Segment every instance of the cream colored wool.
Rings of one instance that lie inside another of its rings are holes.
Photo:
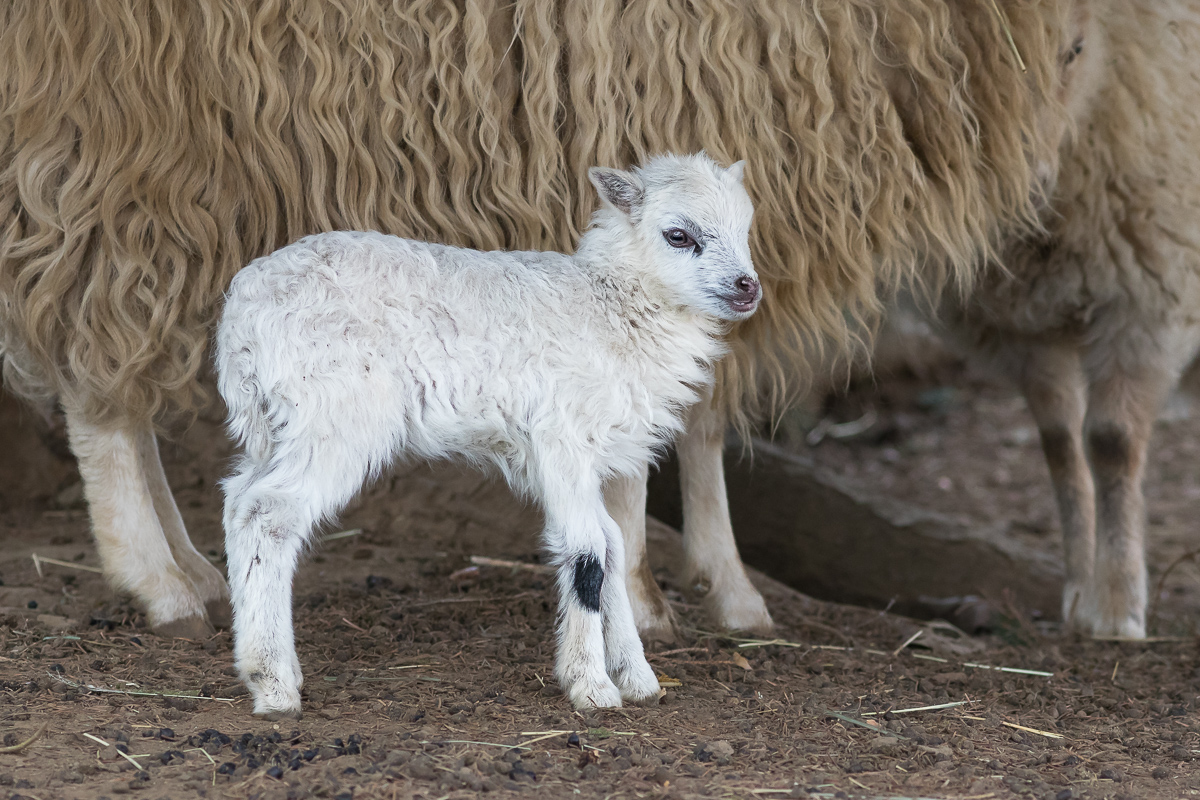
[[[638,163],[653,153],[705,150],[720,161],[748,160],[747,183],[758,208],[753,244],[766,289],[763,314],[741,328],[734,356],[724,367],[722,396],[732,408],[758,415],[789,395],[814,347],[846,348],[880,311],[879,291],[907,278],[934,287],[950,276],[968,279],[979,254],[1001,228],[1029,218],[1032,169],[1053,151],[1040,135],[1035,112],[1052,106],[1062,15],[1055,0],[1001,2],[1028,73],[1021,73],[990,2],[924,0],[776,2],[598,2],[554,4],[542,0],[393,3],[315,0],[247,6],[233,2],[155,3],[148,0],[16,0],[0,15],[0,271],[10,383],[23,396],[58,393],[97,418],[151,419],[194,408],[211,325],[230,277],[250,260],[309,233],[335,229],[364,229],[476,248],[571,248],[594,205],[585,174],[589,165]]]
[[[301,0],[248,4],[226,0],[162,3],[145,0],[15,0],[0,7],[0,339],[7,385],[28,400],[61,398],[83,467],[98,549],[111,581],[138,594],[156,627],[200,636],[225,593],[174,534],[179,513],[159,496],[152,428],[198,408],[210,333],[232,275],[251,260],[310,233],[339,229],[369,230],[475,248],[572,249],[594,205],[586,168],[640,163],[655,153],[705,150],[721,163],[747,159],[746,184],[757,210],[751,244],[764,289],[762,311],[735,330],[715,384],[718,419],[743,424],[779,411],[819,364],[835,363],[869,338],[885,298],[903,282],[933,293],[948,284],[965,288],[1000,235],[1034,226],[1040,181],[1052,175],[1062,116],[1058,92],[1067,0],[765,0],[548,2],[544,0]],[[716,531],[706,552],[741,572],[729,533]],[[146,569],[163,577],[148,589]]]

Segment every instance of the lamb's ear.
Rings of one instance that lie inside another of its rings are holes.
[[[631,216],[644,200],[644,189],[639,179],[631,173],[609,168],[593,167],[588,170],[589,178],[597,190],[601,199],[616,209]]]
[[[746,164],[745,160],[739,160],[727,169],[728,174],[739,182],[743,182],[745,165]]]

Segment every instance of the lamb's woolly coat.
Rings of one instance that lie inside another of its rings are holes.
[[[698,400],[697,389],[711,385],[711,368],[722,351],[720,320],[678,314],[638,284],[602,270],[608,248],[594,238],[573,257],[551,252],[483,252],[421,243],[376,233],[332,233],[304,239],[250,266],[234,278],[217,342],[220,391],[230,409],[231,432],[256,462],[272,460],[275,432],[287,428],[307,431],[305,442],[328,439],[340,445],[324,451],[322,468],[355,491],[369,475],[362,470],[390,464],[396,452],[429,460],[455,455],[498,469],[521,492],[543,472],[575,474],[579,463],[603,465],[602,478],[635,473],[682,430],[682,411]],[[554,452],[570,464],[527,464],[530,431],[555,442]],[[311,459],[296,456],[282,462],[307,470]],[[281,473],[279,483],[287,486],[296,476]]]

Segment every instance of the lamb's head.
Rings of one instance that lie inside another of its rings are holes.
[[[724,169],[703,153],[689,156],[666,155],[655,157],[631,172],[593,167],[588,173],[603,202],[599,223],[614,235],[604,245],[626,249],[624,254],[642,264],[672,304],[725,320],[736,321],[749,317],[757,307],[762,293],[751,258],[748,238],[754,208],[742,182],[744,161]]]

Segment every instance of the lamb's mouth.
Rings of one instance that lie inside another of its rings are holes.
[[[754,312],[757,307],[759,299],[757,295],[750,298],[725,298],[731,310],[738,314],[749,314]]]
[[[761,299],[761,292],[755,291],[724,295],[719,295],[719,299],[736,318],[746,318],[755,312]]]

